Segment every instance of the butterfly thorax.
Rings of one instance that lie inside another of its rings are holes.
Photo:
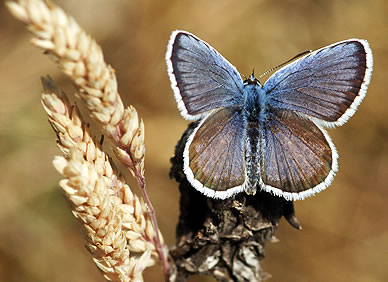
[[[262,118],[262,116],[264,112],[264,103],[265,93],[258,81],[256,79],[256,83],[245,83],[244,86],[244,111],[248,121],[253,122],[257,121]]]
[[[259,151],[260,143],[260,131],[259,133],[260,121],[263,119],[265,107],[264,96],[265,98],[265,93],[258,81],[256,79],[255,83],[244,83],[244,112],[246,121],[248,126],[246,132],[247,138],[245,150],[245,159],[248,179],[245,188],[246,193],[251,194],[256,194],[257,186],[259,180],[260,166],[259,168],[260,160],[260,155]]]

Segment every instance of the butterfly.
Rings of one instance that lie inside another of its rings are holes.
[[[217,199],[225,199],[244,191],[248,194],[255,194],[258,189],[266,191],[289,200],[300,200],[318,193],[330,185],[338,169],[338,156],[335,146],[324,128],[330,128],[343,125],[355,112],[365,96],[371,77],[373,62],[371,48],[366,40],[352,39],[338,42],[302,56],[276,71],[263,85],[253,75],[243,80],[236,68],[211,46],[194,35],[185,31],[173,31],[167,47],[166,60],[170,81],[179,110],[183,118],[199,123],[186,141],[183,157],[184,161],[184,172],[191,185],[206,196]]]

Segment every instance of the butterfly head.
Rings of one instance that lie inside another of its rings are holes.
[[[250,85],[252,84],[257,85],[257,84],[261,86],[260,81],[256,78],[254,74],[254,70],[253,69],[252,73],[249,78],[247,78],[243,81],[244,85]]]

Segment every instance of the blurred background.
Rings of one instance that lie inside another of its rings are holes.
[[[340,169],[331,187],[314,197],[295,203],[296,213],[303,227],[303,232],[296,231],[283,220],[279,227],[277,244],[268,243],[262,268],[273,275],[271,281],[388,281],[388,209],[386,201],[388,194],[388,113],[387,109],[388,97],[385,82],[388,76],[388,0],[365,1],[325,0],[280,1],[256,0],[240,2],[229,0],[211,1],[93,0],[57,0],[58,4],[74,17],[85,30],[92,35],[103,48],[106,61],[114,67],[117,74],[120,92],[126,105],[133,104],[146,124],[146,177],[150,196],[156,210],[161,230],[168,244],[174,244],[179,200],[177,184],[167,176],[174,147],[188,123],[179,116],[166,71],[164,56],[171,31],[178,29],[190,31],[212,45],[244,74],[249,75],[253,68],[258,75],[307,49],[316,49],[341,40],[352,38],[363,38],[369,40],[374,56],[374,70],[368,93],[355,116],[345,125],[329,132],[340,154],[339,164]],[[0,6],[0,267],[0,281],[104,281],[85,248],[78,224],[71,214],[57,184],[61,178],[51,164],[53,157],[59,152],[55,144],[55,138],[40,103],[40,76],[50,74],[69,95],[75,91],[66,78],[42,52],[29,44],[30,35],[22,24],[10,15],[2,2]],[[162,281],[160,267],[153,267],[145,272],[145,281]],[[214,281],[204,277],[194,277],[189,281]]]

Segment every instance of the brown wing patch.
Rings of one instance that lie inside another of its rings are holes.
[[[332,170],[333,163],[331,147],[323,132],[309,119],[303,118],[292,112],[276,110],[271,113],[268,117],[267,121],[263,124],[262,134],[266,144],[262,144],[263,157],[261,160],[261,177],[264,184],[281,190],[285,192],[298,193],[312,188],[324,182]]]
[[[199,127],[189,147],[189,166],[193,173],[195,179],[199,181],[205,187],[218,191],[224,191],[237,186],[243,185],[245,181],[245,177],[244,142],[244,120],[241,112],[241,108],[236,106],[228,108],[221,109],[210,115]]]

